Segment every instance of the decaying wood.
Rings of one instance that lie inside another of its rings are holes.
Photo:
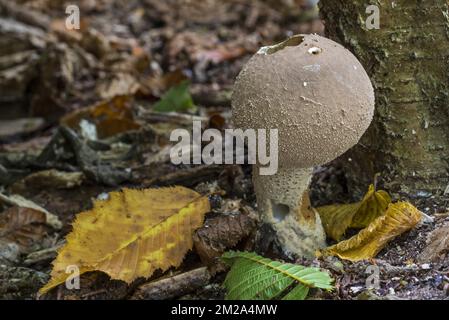
[[[131,299],[161,300],[172,299],[194,291],[206,285],[211,277],[206,267],[202,267],[168,278],[147,283],[137,288]]]

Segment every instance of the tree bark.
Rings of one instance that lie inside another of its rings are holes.
[[[373,122],[359,144],[339,159],[346,171],[349,191],[356,194],[365,192],[368,184],[373,182],[374,176],[379,173],[378,181],[381,185],[394,194],[411,199],[443,194],[448,184],[449,150],[449,17],[447,0],[398,0],[392,1],[320,0],[321,14],[325,21],[327,36],[344,45],[357,56],[370,76],[376,93],[376,110]],[[365,22],[369,15],[365,10],[369,4],[376,4],[380,10],[380,29],[367,30]]]

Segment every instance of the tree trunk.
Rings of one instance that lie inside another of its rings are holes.
[[[340,158],[347,175],[349,191],[356,194],[365,192],[368,184],[373,182],[375,174],[379,173],[378,182],[393,194],[412,199],[444,194],[448,184],[449,150],[449,17],[447,0],[397,0],[393,1],[321,0],[321,14],[325,21],[327,36],[344,45],[357,56],[370,76],[376,93],[376,110],[374,119],[372,124],[357,146]],[[365,22],[369,15],[365,12],[369,3],[377,5],[380,10],[380,29],[367,30]]]

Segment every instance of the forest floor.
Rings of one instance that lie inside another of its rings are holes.
[[[177,185],[189,187],[203,194],[215,192],[211,199],[212,213],[207,215],[205,225],[197,231],[195,242],[201,242],[204,237],[217,243],[207,250],[217,253],[230,249],[253,250],[257,211],[249,166],[231,165],[172,165],[169,156],[169,134],[175,128],[191,128],[193,117],[202,120],[206,127],[222,130],[230,127],[230,98],[233,81],[243,65],[260,46],[272,44],[298,33],[324,33],[324,27],[313,10],[297,5],[291,7],[282,1],[227,1],[135,0],[125,1],[89,0],[79,1],[82,33],[65,30],[65,1],[34,0],[0,1],[0,178],[0,193],[18,195],[44,208],[62,223],[61,229],[48,224],[11,221],[20,206],[11,199],[4,201],[4,212],[0,214],[0,299],[35,299],[39,289],[48,281],[52,262],[64,242],[76,214],[91,208],[94,200],[122,187],[141,188]],[[390,243],[372,260],[353,263],[333,257],[299,260],[300,264],[317,266],[330,271],[335,280],[336,289],[331,292],[313,291],[310,299],[449,299],[449,257],[444,254],[448,244],[449,214],[445,208],[434,208],[430,200],[426,205],[415,204],[433,219],[400,236]],[[109,278],[104,273],[94,272],[81,276],[81,290],[69,290],[60,286],[40,299],[133,299],[161,297],[168,299],[220,299],[224,297],[223,280],[226,275],[214,259],[191,250],[179,268],[155,274],[148,280],[141,279],[130,285]],[[346,202],[355,196],[346,194],[344,172],[334,163],[316,169],[311,188],[312,205]],[[207,258],[211,261],[209,274],[194,291],[182,286],[174,291],[146,297],[142,289],[149,280],[179,276],[201,277]],[[196,107],[193,111],[188,97],[175,103],[178,109],[170,113],[154,113],[153,107],[167,91],[186,80],[190,83],[188,89]],[[424,261],[419,256],[429,245],[446,245],[435,249],[440,256]],[[369,290],[370,280],[371,265],[379,268],[379,285]],[[435,230],[442,230],[431,239],[428,235]],[[20,232],[10,232],[14,222]]]

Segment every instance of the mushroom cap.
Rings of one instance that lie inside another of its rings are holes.
[[[232,99],[233,119],[235,127],[243,129],[278,129],[279,139],[279,165],[286,167],[298,167],[303,168],[326,163],[334,159],[356,144],[371,122],[373,116],[375,99],[372,84],[362,65],[351,52],[332,40],[316,35],[296,35],[275,46],[263,47],[249,60],[238,76],[235,84]]]

